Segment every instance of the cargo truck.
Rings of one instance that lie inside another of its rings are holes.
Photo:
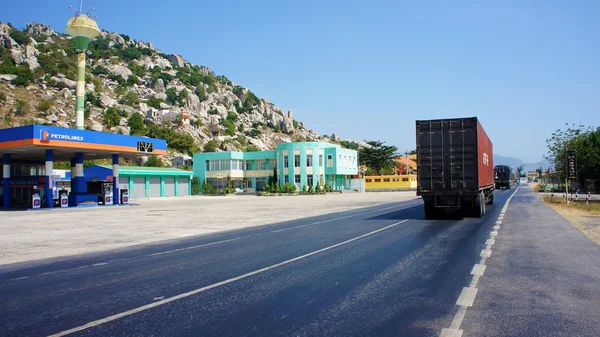
[[[498,189],[503,188],[510,189],[510,185],[511,169],[509,166],[503,165],[496,165],[494,168],[494,174],[495,188]]]
[[[494,180],[493,145],[476,117],[462,118],[431,120],[416,120],[416,144],[418,176],[417,181],[417,195],[422,197],[424,204],[424,211],[427,218],[442,216],[446,209],[460,209],[463,213],[479,217],[485,214],[486,204],[492,204],[494,199]]]

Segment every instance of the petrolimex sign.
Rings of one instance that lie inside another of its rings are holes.
[[[78,136],[70,135],[63,133],[54,133],[48,130],[46,130],[42,129],[41,131],[40,129],[40,140],[43,141],[59,140],[64,141],[84,141],[84,137],[82,136]]]

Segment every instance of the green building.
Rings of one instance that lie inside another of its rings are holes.
[[[358,156],[357,151],[342,148],[338,145],[321,142],[293,142],[279,144],[276,150],[256,152],[226,152],[196,153],[193,158],[194,166],[194,176],[220,189],[225,186],[227,177],[231,178],[238,190],[254,191],[261,190],[276,169],[280,186],[290,181],[300,189],[304,186],[329,184],[336,190],[350,190],[350,179],[358,174]]]

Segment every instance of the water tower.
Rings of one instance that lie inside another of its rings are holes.
[[[82,12],[82,1],[80,1],[80,7],[75,16],[69,19],[65,28],[66,33],[73,37],[75,42],[77,57],[76,107],[76,128],[81,130],[84,129],[84,114],[85,92],[85,67],[86,53],[89,53],[88,48],[90,40],[99,35],[100,31],[96,23],[91,17],[89,12],[86,14]]]

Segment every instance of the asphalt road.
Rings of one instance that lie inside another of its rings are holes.
[[[457,298],[472,279],[471,269],[481,259],[480,254],[505,202],[515,190],[497,191],[494,206],[489,206],[485,218],[424,219],[421,201],[415,200],[265,226],[74,258],[64,261],[0,270],[0,336],[32,336],[70,333],[83,336],[416,336],[438,336],[443,328],[449,327],[455,315]],[[464,325],[473,332],[473,327],[467,317]]]

